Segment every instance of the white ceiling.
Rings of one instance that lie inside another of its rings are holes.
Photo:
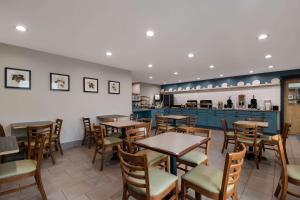
[[[7,0],[1,0],[0,5],[0,42],[6,43],[94,62],[126,69],[133,71],[133,80],[154,83],[186,81],[196,80],[197,76],[202,79],[217,78],[221,74],[228,76],[247,74],[251,69],[256,73],[289,69],[300,68],[300,21],[300,0],[294,0],[137,0]],[[264,41],[257,41],[256,36],[261,33],[269,33],[271,37]],[[17,24],[24,24],[28,30],[24,33],[19,32],[14,29]],[[148,29],[155,30],[155,37],[148,39],[145,34]],[[266,53],[271,53],[274,57],[268,61],[264,57]],[[192,60],[186,57],[191,51],[196,55]],[[109,49],[114,55],[109,58],[104,55]],[[268,65],[275,65],[274,70],[267,69]],[[212,64],[217,67],[213,70],[207,68]],[[154,64],[151,70],[146,66],[150,63]],[[179,76],[173,75],[173,71],[179,71]],[[152,81],[147,77],[153,76]]]

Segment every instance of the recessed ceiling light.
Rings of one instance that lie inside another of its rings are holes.
[[[220,77],[223,77],[225,75],[221,74],[220,73]]]
[[[264,56],[266,57],[264,58],[268,59],[272,58],[272,55],[270,54],[268,54]]]
[[[153,37],[154,35],[154,31],[150,30],[149,29],[146,33],[147,37]]]
[[[162,83],[165,84],[167,84],[167,82]]]
[[[174,72],[174,75],[178,75],[178,72]]]
[[[210,65],[209,68],[212,69],[216,67],[214,65]]]
[[[200,80],[202,78],[198,77],[197,76],[197,80]]]
[[[149,76],[149,79],[153,79],[153,77],[151,76]]]
[[[152,68],[154,66],[152,64],[148,64],[148,68]]]
[[[188,56],[189,58],[193,58],[194,56],[194,54],[193,53],[189,53]]]
[[[275,66],[271,65],[267,67],[270,69],[273,69],[274,67]]]
[[[257,39],[262,40],[264,40],[268,38],[270,36],[267,34],[261,34],[257,36]]]
[[[250,75],[251,74],[255,72],[252,70],[249,71]]]
[[[112,52],[108,51],[106,52],[106,56],[112,56]]]
[[[180,79],[178,82],[182,82]]]
[[[17,25],[16,28],[16,30],[23,32],[25,32],[27,30],[25,26],[19,25]]]

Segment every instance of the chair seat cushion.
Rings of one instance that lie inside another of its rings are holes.
[[[226,135],[230,137],[234,137],[234,132],[232,131],[228,131],[227,130]]]
[[[206,159],[207,161],[207,154],[206,156],[203,152],[202,153],[200,149],[195,149],[191,151],[184,155],[179,158],[181,160],[185,161],[198,165],[205,161]]]
[[[296,180],[300,181],[300,165],[287,165],[288,177],[293,179]]]
[[[144,149],[139,151],[135,154],[137,155],[141,155],[146,154],[147,160],[149,165],[152,165],[157,163],[158,161],[168,157],[169,156],[153,151],[148,149]]]
[[[158,129],[162,130],[166,130],[167,131],[168,130],[172,130],[176,128],[173,126],[158,126]]]
[[[198,165],[198,166],[194,168],[182,176],[182,179],[194,184],[206,191],[217,194],[219,194],[222,186],[223,171],[216,169],[211,168],[204,165]],[[227,188],[228,191],[231,191],[233,189],[233,185],[229,185]]]
[[[59,135],[58,137],[58,134],[52,134],[52,140],[54,140],[58,139]]]
[[[109,134],[109,137],[115,137],[119,138],[121,136],[120,133],[116,132],[111,132],[113,133]]]
[[[177,181],[177,176],[175,176],[162,170],[152,167],[150,168],[149,169],[149,176],[150,196],[152,196],[152,197],[160,195],[162,193],[169,187]],[[130,185],[128,187],[139,194],[146,195],[146,191],[145,188],[140,188]],[[143,180],[131,178],[134,182],[145,183],[145,181]],[[143,175],[144,172],[138,171],[137,174],[142,175]]]
[[[15,161],[9,162],[2,164],[0,164],[0,179],[8,178],[11,177],[19,175],[26,174],[32,172],[36,170],[36,161],[32,160],[18,160],[20,161]]]
[[[249,145],[253,144],[253,140],[249,139],[239,138],[237,139],[240,143],[244,143]],[[260,138],[256,138],[256,144],[257,144],[261,143],[261,139]]]
[[[104,137],[104,144],[107,145],[111,145],[115,144],[122,143],[123,140],[119,138],[115,137]]]

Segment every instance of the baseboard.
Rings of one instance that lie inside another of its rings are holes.
[[[64,150],[72,148],[81,146],[81,144],[82,140],[75,140],[77,141],[73,141],[60,144],[62,145],[62,149]]]

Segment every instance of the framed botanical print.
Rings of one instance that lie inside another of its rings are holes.
[[[5,70],[5,88],[25,89],[31,89],[31,71],[29,70],[13,68],[6,67]]]
[[[70,77],[69,75],[53,73],[50,73],[50,90],[57,91],[70,91]]]
[[[108,81],[108,93],[111,94],[120,94],[120,82],[116,81]]]
[[[85,77],[83,79],[83,84],[84,92],[98,93],[98,79]]]

